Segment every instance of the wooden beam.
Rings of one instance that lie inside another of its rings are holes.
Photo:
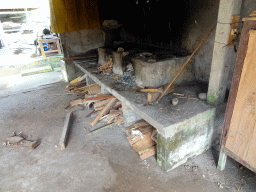
[[[61,148],[61,150],[65,149],[67,144],[68,136],[70,130],[71,124],[73,120],[73,112],[71,112],[67,114],[63,129],[62,134],[60,139],[60,143],[59,144]]]
[[[107,114],[110,110],[118,101],[116,98],[115,98],[111,99],[111,100],[99,114],[94,120],[91,124],[91,126],[93,126],[98,122],[101,117]]]

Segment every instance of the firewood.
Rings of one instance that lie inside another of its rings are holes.
[[[104,100],[94,104],[94,108],[101,107],[107,105],[110,101],[112,99],[108,99]]]
[[[94,120],[91,124],[91,126],[93,126],[98,122],[100,118],[109,112],[112,107],[116,104],[118,100],[115,98],[111,99],[111,100],[100,113]]]
[[[105,99],[116,98],[112,95],[99,95],[91,97],[87,97],[83,100],[85,101],[92,100],[101,100]]]

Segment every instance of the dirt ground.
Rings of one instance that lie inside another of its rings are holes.
[[[40,137],[41,143],[35,150],[14,146],[5,146],[1,144],[0,151],[0,191],[79,191],[129,191],[133,192],[156,191],[162,192],[166,191],[188,191],[192,192],[205,191],[209,192],[222,191],[256,191],[256,174],[245,168],[240,170],[240,164],[229,158],[227,160],[226,168],[223,172],[219,172],[216,167],[216,161],[218,158],[218,146],[207,151],[170,172],[164,172],[157,165],[155,156],[149,158],[143,161],[139,157],[129,144],[122,126],[115,126],[92,135],[88,135],[88,131],[93,129],[89,124],[93,119],[84,117],[92,110],[80,107],[64,109],[72,99],[76,98],[76,95],[69,94],[65,93],[65,82],[60,82],[50,85],[42,86],[35,90],[14,94],[0,99],[0,141],[2,143],[16,131],[17,133],[22,132],[30,136],[35,139]],[[58,145],[67,112],[75,109],[74,113],[75,118],[70,135],[67,148],[61,151]],[[100,122],[97,127],[104,126]]]

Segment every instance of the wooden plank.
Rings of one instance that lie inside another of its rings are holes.
[[[66,119],[64,125],[62,133],[59,144],[61,148],[61,150],[65,149],[67,144],[68,136],[70,129],[73,119],[73,112],[71,112],[66,115]]]
[[[69,106],[73,106],[81,104],[83,104],[84,101],[81,99],[77,99],[79,100],[75,100],[71,101]]]
[[[230,29],[229,36],[227,44],[227,47],[231,47],[234,46],[236,41],[235,40],[237,37],[237,35],[232,32],[234,30],[232,29],[238,28],[240,17],[240,15],[233,15],[231,19],[231,24]]]
[[[101,87],[100,86],[96,84],[97,85],[91,86],[88,88],[88,94],[91,95],[96,95],[101,93]]]
[[[152,132],[154,129],[154,127],[150,126],[152,125],[147,125],[147,126],[136,128],[136,130],[138,130],[143,134],[147,134],[145,133]]]
[[[140,140],[141,140],[141,136],[143,136],[143,134],[141,135],[133,134],[127,137],[127,138],[131,146],[132,146],[137,142]],[[149,134],[150,134],[151,136],[152,132],[152,131],[147,133],[144,135]]]
[[[31,149],[35,149],[39,144],[38,140],[34,141],[32,141],[24,140],[20,142],[19,145],[23,147],[25,147]]]
[[[96,111],[100,111],[104,109],[106,107],[104,106],[100,106],[102,107],[95,107],[97,108],[94,107],[95,112]]]
[[[172,85],[174,82],[185,68],[190,61],[193,57],[203,44],[210,35],[216,26],[217,24],[216,22],[214,25],[204,38],[202,40],[197,47],[186,61],[182,66],[178,72],[172,80],[167,86],[163,93],[160,96],[157,100],[156,102],[159,102],[161,99]]]
[[[14,136],[14,137],[7,138],[6,141],[7,142],[10,144],[16,144],[22,141],[23,140],[25,139],[23,138],[18,136]]]
[[[74,84],[79,82],[79,80],[81,77],[80,76],[70,82],[70,84]]]
[[[252,11],[250,14],[251,17],[256,17],[256,11]]]
[[[161,91],[159,89],[155,88],[150,88],[148,89],[141,89],[138,91],[143,92],[156,93],[161,93]]]
[[[250,17],[242,19],[243,22],[248,21],[256,21],[256,17]]]
[[[101,92],[101,87],[97,84],[96,83],[94,84],[88,85],[83,88],[83,93],[89,92],[91,89],[91,93],[95,90],[95,93],[97,89],[97,93],[99,89]],[[93,94],[89,94],[91,95]]]
[[[112,99],[107,99],[105,100],[104,100],[94,104],[94,106],[95,108],[100,107],[107,105],[110,101]]]
[[[256,130],[255,126],[256,122],[256,111],[255,113],[256,105],[256,70],[256,30],[250,32],[250,34],[248,46],[247,53],[245,58],[238,90],[235,104],[233,112],[226,144],[225,147],[252,166],[256,168]]]
[[[232,158],[236,161],[238,162],[252,171],[256,173],[256,168],[254,167],[253,167],[242,159],[240,158],[232,152],[226,148],[224,147],[223,146],[223,150],[224,151],[220,150],[228,156]]]
[[[227,135],[229,129],[232,116],[235,103],[239,84],[242,70],[244,61],[247,51],[248,42],[249,38],[249,32],[251,29],[256,28],[256,22],[252,21],[248,21],[244,22],[240,40],[239,47],[235,63],[235,66],[233,74],[229,96],[228,103],[226,109],[224,124],[224,125],[222,133],[221,145],[225,146]]]
[[[139,122],[133,124],[133,127],[136,128],[137,128],[150,125],[149,123],[144,120],[140,120]]]
[[[123,113],[123,112],[119,110],[113,110],[115,109],[111,110],[110,110],[109,114],[115,114],[122,115]]]
[[[115,98],[111,99],[111,100],[99,114],[94,120],[91,124],[91,126],[93,126],[98,122],[101,117],[107,114],[112,107],[116,104],[118,100]]]
[[[112,95],[100,95],[92,97],[87,97],[84,99],[85,101],[92,100],[101,100],[105,99],[116,98]]]
[[[47,51],[44,51],[45,53],[58,52],[60,51],[58,50],[51,50]]]
[[[151,156],[156,154],[156,146],[153,146],[143,152],[140,156],[141,159],[143,160]]]
[[[139,137],[139,141],[138,139],[137,142],[133,143],[132,146],[135,151],[138,152],[142,150],[144,150],[154,145],[155,145],[155,143],[151,138],[152,132],[149,132]]]

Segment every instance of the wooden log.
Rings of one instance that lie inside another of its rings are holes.
[[[175,76],[172,80],[168,85],[164,91],[157,100],[156,102],[159,102],[161,99],[172,85],[174,82],[185,68],[190,61],[193,57],[203,44],[205,41],[210,35],[216,26],[217,24],[216,22],[214,25],[204,38],[202,40],[194,51],[191,55],[183,65]]]
[[[67,114],[63,129],[59,144],[61,148],[61,150],[65,149],[67,144],[68,136],[70,129],[73,119],[73,112],[71,112]]]
[[[100,113],[94,120],[91,124],[91,126],[93,126],[98,122],[100,118],[108,113],[112,107],[116,104],[118,100],[115,98],[111,99],[111,100]]]

